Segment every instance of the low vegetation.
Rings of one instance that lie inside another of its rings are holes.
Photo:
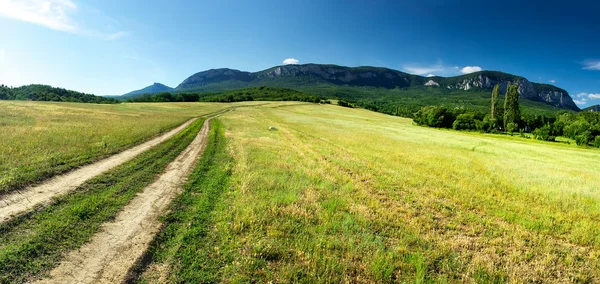
[[[0,144],[0,195],[57,174],[123,150],[173,128],[191,118],[228,108],[234,105],[199,103],[175,104],[127,104],[107,105],[37,102],[0,101],[0,136],[2,140]]]
[[[77,188],[74,193],[57,198],[54,204],[13,219],[9,223],[0,224],[0,283],[24,282],[38,276],[54,267],[66,252],[80,247],[99,229],[101,224],[108,221],[142,189],[151,183],[179,153],[189,145],[196,136],[204,121],[200,118],[183,131],[170,139],[141,154],[133,160],[89,181]]]

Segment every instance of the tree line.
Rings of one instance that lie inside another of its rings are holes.
[[[500,86],[496,85],[492,91],[490,109],[489,113],[463,108],[448,108],[441,106],[425,106],[413,115],[413,121],[418,125],[441,128],[449,128],[457,130],[463,130],[478,131],[486,133],[522,133],[530,133],[533,138],[546,141],[555,141],[558,136],[566,137],[575,141],[577,145],[591,145],[600,148],[600,112],[582,112],[576,113],[569,111],[559,111],[555,117],[540,115],[522,115],[520,111],[518,86],[509,84],[504,99],[503,105],[500,104]]]
[[[13,88],[4,85],[0,85],[0,100],[21,100],[44,101],[70,102],[89,103],[110,104],[119,103],[119,101],[115,99],[92,95],[61,88],[57,88],[45,85],[36,85],[30,85]]]
[[[260,86],[258,87],[236,90],[214,93],[178,93],[172,94],[167,92],[154,95],[148,94],[129,99],[128,102],[231,102],[254,101],[299,101],[317,103],[327,103],[328,101],[321,97],[290,89],[282,88]]]

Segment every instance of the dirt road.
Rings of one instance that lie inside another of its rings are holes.
[[[191,144],[172,162],[168,166],[164,173],[152,184],[147,187],[132,200],[116,217],[114,221],[103,224],[100,230],[88,243],[78,250],[70,252],[57,268],[50,272],[50,278],[41,280],[40,283],[116,283],[124,281],[129,270],[146,250],[148,246],[160,228],[161,224],[159,217],[165,214],[173,198],[180,193],[187,177],[206,146],[210,119],[207,119],[201,130]]]
[[[16,192],[5,195],[0,197],[0,224],[21,213],[26,212],[38,205],[50,202],[53,197],[65,194],[73,190],[88,180],[120,165],[132,159],[141,153],[153,147],[170,138],[184,129],[197,119],[195,118],[186,122],[172,130],[142,144],[135,146],[120,153],[99,161],[82,167],[62,175],[57,176],[39,185]]]

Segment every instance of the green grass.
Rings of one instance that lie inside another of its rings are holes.
[[[211,238],[212,213],[216,208],[222,206],[221,195],[229,189],[229,177],[231,173],[232,159],[226,148],[223,125],[217,120],[213,120],[206,149],[198,165],[191,175],[182,195],[175,200],[171,207],[171,213],[165,220],[166,225],[154,242],[149,252],[151,265],[140,282],[157,281],[161,278],[167,278],[170,283],[218,282],[219,278],[219,273],[222,263],[214,255],[219,253],[213,250],[214,242]],[[168,266],[170,270],[168,275],[161,275],[159,266]]]
[[[564,144],[543,142],[517,137],[440,130],[415,126],[409,119],[388,116],[363,110],[320,105],[279,104],[279,108],[268,106],[242,109],[221,117],[227,139],[227,151],[233,158],[231,177],[226,177],[228,161],[226,153],[201,174],[198,184],[178,205],[174,219],[167,219],[167,229],[155,246],[155,261],[143,278],[148,282],[158,281],[155,275],[171,275],[173,281],[320,283],[361,282],[445,283],[562,282],[600,282],[600,163],[600,151]],[[230,181],[209,186],[218,176]],[[279,131],[267,131],[272,124]]]
[[[92,179],[77,188],[75,192],[58,198],[48,207],[39,209],[0,225],[0,282],[5,283],[23,282],[38,276],[54,267],[65,253],[79,247],[98,231],[101,224],[108,221],[142,189],[151,183],[180,152],[187,147],[196,136],[202,125],[204,120],[201,118],[170,139],[143,153],[134,159],[102,175]]]
[[[32,102],[22,101],[0,101],[0,174],[0,195],[36,182],[121,151],[171,129],[191,118],[221,110],[233,105],[208,103],[134,104],[129,103],[114,105],[101,105],[73,103]]]

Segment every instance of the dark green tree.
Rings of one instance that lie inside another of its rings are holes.
[[[519,99],[518,86],[516,85],[509,84],[506,92],[504,104],[504,126],[506,130],[513,133],[516,127],[518,131],[518,125],[520,120],[521,114],[520,116]],[[507,127],[510,125],[512,127]]]
[[[495,116],[497,107],[499,92],[500,85],[498,84],[496,84],[492,91],[491,111],[490,115],[490,119],[495,119]]]

